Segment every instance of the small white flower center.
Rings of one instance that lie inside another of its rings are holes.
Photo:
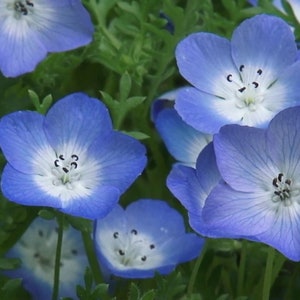
[[[113,251],[115,255],[115,258],[121,265],[131,267],[141,267],[148,264],[151,259],[151,255],[153,255],[156,249],[156,245],[154,243],[150,242],[148,238],[142,234],[140,234],[136,229],[132,229],[129,233],[126,234],[117,232],[117,231],[113,233],[113,237],[114,241]]]
[[[34,169],[34,179],[37,185],[46,193],[54,197],[59,197],[62,201],[66,201],[80,197],[87,197],[92,194],[94,190],[99,184],[101,174],[100,173],[101,166],[99,161],[89,156],[86,150],[80,149],[74,150],[74,144],[70,143],[69,145],[65,145],[61,150],[56,153],[51,147],[42,149],[36,153],[36,157],[33,161]]]
[[[28,230],[20,240],[19,249],[22,261],[25,267],[30,270],[38,278],[42,281],[47,282],[52,286],[55,266],[55,259],[57,240],[57,230],[51,230],[42,227],[38,228],[35,225],[34,228],[29,228]],[[81,254],[81,250],[76,247],[77,240],[71,237],[66,230],[65,234],[60,263],[61,273],[65,282],[73,282],[82,266],[81,264],[77,262],[76,257]]]
[[[240,76],[238,78],[234,78],[233,74],[228,74],[226,77],[227,82],[232,86],[230,87],[234,90],[235,102],[235,106],[240,109],[244,109],[246,108],[251,111],[255,111],[260,104],[264,101],[264,95],[266,88],[262,82],[261,77],[263,74],[263,70],[259,67],[254,73],[250,70],[245,74],[244,74],[246,66],[240,64],[239,71]]]
[[[285,206],[291,206],[293,203],[293,198],[294,198],[300,195],[300,187],[295,184],[290,178],[286,178],[284,174],[283,173],[279,173],[277,177],[275,177],[272,181],[272,185],[274,189],[272,200],[275,203],[280,203],[284,205]]]
[[[24,1],[12,1],[7,4],[7,9],[13,11],[15,19],[20,19],[24,16],[26,16],[32,14],[34,10],[34,5],[33,1],[29,1],[28,0]]]

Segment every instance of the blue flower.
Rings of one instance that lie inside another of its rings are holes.
[[[266,127],[269,121],[281,110],[288,107],[295,106],[300,103],[300,79],[299,75],[300,69],[300,63],[297,59],[297,49],[293,34],[288,25],[284,21],[277,17],[265,15],[259,15],[242,22],[233,33],[231,42],[224,38],[210,33],[198,33],[192,34],[179,43],[176,50],[176,55],[179,71],[194,87],[184,89],[179,93],[176,101],[175,108],[184,121],[202,132],[215,133],[225,124],[236,124],[260,127]]]
[[[77,93],[68,96],[56,103],[49,111],[45,117],[35,112],[25,111],[16,112],[3,117],[0,123],[0,145],[8,163],[4,169],[1,182],[3,195],[12,201],[25,205],[54,207],[63,212],[73,215],[93,219],[100,218],[107,214],[118,201],[119,197],[132,183],[145,167],[146,161],[144,146],[132,138],[126,135],[113,130],[110,117],[106,108],[102,103],[81,93]]]
[[[48,52],[58,52],[73,49],[90,43],[92,39],[93,27],[89,15],[79,0],[65,1],[67,0],[55,1],[37,1],[33,0],[29,1],[21,1],[8,0],[0,2],[0,69],[4,76],[11,77],[15,77],[24,73],[33,71],[38,63],[45,58]]]
[[[7,253],[7,257],[20,258],[22,262],[21,267],[17,269],[4,272],[6,275],[13,278],[22,278],[23,286],[32,295],[33,299],[39,300],[41,299],[46,300],[51,299],[54,275],[57,238],[57,225],[55,221],[47,221],[38,217],[29,227],[14,247]],[[60,276],[59,297],[71,297],[76,298],[76,284],[83,284],[83,278],[85,269],[88,264],[82,242],[80,233],[70,228],[64,231],[63,238],[60,269]]]
[[[155,124],[156,128],[163,140],[170,154],[178,161],[183,164],[191,166],[195,166],[197,158],[200,152],[208,143],[212,139],[211,135],[203,133],[186,124],[181,118],[173,107],[174,101],[182,88],[180,88],[164,94],[154,101],[152,107],[152,120]]]
[[[174,165],[167,179],[167,187],[188,211],[189,221],[190,226],[198,233],[207,237],[222,237],[222,230],[217,229],[213,230],[204,222],[202,214],[203,207],[208,196],[213,189],[219,182],[221,178],[218,168],[217,168],[214,151],[212,143],[209,143],[201,152],[197,160],[195,168],[185,166],[178,164]],[[236,237],[236,235],[232,235],[231,237]]]
[[[281,252],[291,260],[300,261],[300,255],[300,133],[300,107],[294,107],[285,110],[277,114],[266,129],[262,129],[236,125],[228,125],[223,127],[219,134],[215,135],[213,143],[216,155],[217,165],[224,182],[220,182],[211,192],[206,200],[203,210],[203,218],[207,225],[214,230],[218,229],[223,231],[223,237],[234,234],[253,237],[251,239],[257,240],[272,246]]]
[[[118,276],[128,278],[144,278],[153,277],[156,271],[162,274],[168,274],[175,268],[177,264],[191,260],[198,256],[204,243],[203,239],[192,233],[186,233],[182,216],[177,211],[173,209],[164,201],[149,199],[142,199],[129,205],[125,210],[117,205],[112,212],[104,218],[96,221],[94,233],[94,242],[101,266],[105,272]]]

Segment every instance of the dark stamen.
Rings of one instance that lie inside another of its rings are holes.
[[[39,236],[42,237],[44,236],[44,234],[42,230],[39,230],[38,233]]]
[[[291,185],[291,181],[292,180],[288,179],[284,181],[286,182],[285,183],[289,185]]]
[[[232,82],[232,74],[229,74],[226,78],[228,82]]]
[[[65,160],[64,156],[63,155],[59,155],[59,159],[61,160]]]
[[[61,169],[66,173],[70,172],[69,171],[68,168],[64,167]]]
[[[260,85],[256,82],[252,82],[252,84],[253,84],[255,88],[256,88]]]
[[[71,165],[72,167],[73,165],[75,169],[76,169],[78,165],[77,164],[76,162],[72,162]]]
[[[125,252],[123,250],[119,249],[118,253],[120,254],[118,255],[124,256],[125,254]]]
[[[54,163],[55,167],[59,167],[59,160],[55,160]]]
[[[153,245],[152,243],[149,247],[151,248],[149,249],[154,249],[155,247],[154,243]]]
[[[27,0],[26,0],[26,4],[29,6],[34,7],[34,4],[31,2]]]
[[[245,66],[243,65],[242,64],[239,68],[239,71],[242,72]]]
[[[258,69],[257,72],[260,76],[261,75],[263,71],[260,69]]]
[[[243,92],[246,90],[246,87],[243,87],[238,90],[238,91],[242,93]]]
[[[138,233],[136,229],[132,229],[131,232],[132,234],[137,235],[137,233]]]
[[[272,182],[273,186],[278,187],[277,180],[277,178],[274,178]]]
[[[77,255],[78,253],[79,252],[75,249],[72,249],[71,252],[73,255]]]
[[[140,258],[142,259],[141,260],[145,262],[147,259],[147,258],[148,257],[144,256]]]
[[[278,179],[281,183],[283,177],[283,173],[279,173],[278,178]]]
[[[70,157],[76,161],[78,161],[79,157],[75,154],[74,154]]]
[[[114,232],[113,235],[114,238],[117,239],[119,235],[119,233],[118,232]]]

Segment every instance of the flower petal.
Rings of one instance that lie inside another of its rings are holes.
[[[44,116],[41,115],[35,112],[24,111],[20,111],[5,116],[1,119],[0,126],[0,146],[8,162],[16,169],[24,173],[31,174],[35,172],[34,161],[43,161],[44,157],[39,156],[44,153],[43,149],[47,149],[51,152],[48,141],[43,130]]]
[[[286,207],[282,205],[277,213],[272,215],[271,219],[272,217],[273,224],[269,230],[261,234],[256,236],[258,240],[271,246],[275,248],[287,257],[292,260],[296,261],[300,261],[300,225],[299,221],[300,217],[299,204],[295,204],[297,207]]]
[[[287,172],[286,177],[293,176],[298,180],[300,173],[299,167],[300,159],[299,153],[300,145],[300,134],[299,130],[300,126],[300,106],[296,107],[290,108],[284,110],[275,116],[273,120],[270,123],[267,133],[267,139],[270,146],[270,154],[272,158],[277,165],[279,170],[282,172]],[[277,147],[273,147],[274,144]]]
[[[214,147],[216,155],[217,164],[221,174],[225,181],[234,189],[245,192],[261,191],[262,192],[268,190],[272,184],[273,178],[279,173],[269,155],[265,137],[265,131],[261,129],[244,126],[234,125],[227,125],[222,128],[219,134],[214,135]]]
[[[93,25],[89,15],[80,1],[73,0],[71,1],[60,1],[57,0],[53,1],[44,1],[38,5],[38,3],[35,3],[35,13],[32,17],[32,21],[35,25],[37,35],[42,44],[44,45],[48,52],[55,52],[73,49],[87,44],[91,42],[93,33]]]
[[[234,100],[225,100],[209,94],[204,93],[194,88],[185,88],[178,93],[178,96],[175,102],[175,109],[185,122],[201,132],[206,133],[215,133],[219,131],[220,127],[226,124],[239,122],[243,116],[243,111],[235,107]]]
[[[94,189],[93,193],[89,195],[82,197],[73,198],[68,201],[63,202],[60,210],[71,215],[77,216],[94,220],[96,219],[100,219],[104,217],[112,210],[119,200],[120,195],[120,191],[117,187],[107,186],[101,186],[96,189]]]
[[[182,216],[174,209],[170,208],[170,207],[166,202],[158,200],[146,199],[142,199],[132,203],[126,208],[126,212],[128,223],[133,228],[141,231],[145,234],[153,237],[155,243],[159,244],[161,242],[170,237],[175,237],[185,232],[185,229]]]
[[[205,203],[203,210],[203,218],[209,228],[213,231],[218,230],[223,233],[223,237],[242,236],[253,236],[261,233],[269,229],[273,224],[273,220],[269,217],[272,213],[272,205],[276,205],[271,200],[271,192],[266,191],[248,192],[250,193],[236,191],[232,189],[225,183],[219,183],[212,191]]]
[[[20,20],[16,21],[12,16],[1,20],[0,23],[0,63],[0,69],[4,76],[9,77],[15,77],[27,72],[33,71],[39,62],[46,57],[47,50],[41,42],[36,34],[31,29],[29,25],[24,21]],[[1,9],[6,9],[6,7]]]
[[[168,150],[175,158],[177,160],[187,165],[195,166],[196,161],[198,156],[200,152],[207,144],[211,138],[209,135],[201,133],[185,123],[182,120],[174,109],[165,109],[159,113],[156,119],[155,125],[165,144]]]
[[[257,66],[257,69],[261,69],[266,72],[269,79],[269,84],[273,82],[280,74],[284,68],[296,61],[297,49],[293,33],[287,23],[278,17],[262,14],[246,20],[239,25],[234,32],[231,40],[232,54],[233,59],[237,67],[241,65],[248,66]],[[281,44],[281,48],[277,46]]]
[[[210,33],[194,33],[185,38],[177,45],[176,52],[177,65],[182,76],[193,85],[200,90],[204,92],[222,97],[227,93],[227,89],[226,78],[228,74],[233,74],[238,77],[238,73],[231,56],[230,42],[226,39]]]
[[[100,170],[99,176],[101,185],[112,186],[117,187],[120,191],[122,193],[128,188],[143,170],[147,160],[145,154],[145,148],[141,143],[129,136],[118,132],[112,132],[104,138],[100,138],[96,139],[89,149],[89,153],[97,159]]]
[[[50,143],[54,149],[61,148],[68,144],[74,143],[74,147],[87,148],[98,135],[104,136],[112,130],[111,120],[107,109],[99,100],[89,97],[82,93],[75,93],[65,97],[53,105],[47,114],[45,118],[44,128]]]
[[[15,169],[9,164],[7,164],[4,169],[2,174],[1,185],[2,192],[5,197],[14,202],[25,205],[36,206],[47,206],[57,208],[61,207],[62,203],[58,197],[54,197],[44,192],[35,181],[34,176],[26,173],[20,172]]]

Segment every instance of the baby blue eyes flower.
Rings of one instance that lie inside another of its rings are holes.
[[[73,0],[69,1],[65,0],[58,1],[36,0],[26,1],[2,0],[0,3],[0,69],[4,76],[9,77],[15,77],[25,73],[33,71],[38,63],[46,57],[47,53],[52,52],[57,52],[69,50],[85,45],[91,42],[93,33],[93,26],[89,15],[79,0]]]
[[[116,206],[113,211],[104,218],[95,222],[94,241],[102,269],[107,273],[126,278],[146,278],[153,277],[156,271],[162,274],[168,274],[175,268],[177,264],[191,260],[198,256],[204,244],[204,240],[193,233],[186,233],[182,216],[163,201],[148,199],[142,199],[129,205],[125,210],[119,206]]]
[[[192,34],[179,43],[176,50],[176,57],[179,70],[183,77],[194,86],[179,92],[176,102],[175,108],[184,121],[200,131],[210,133],[217,133],[220,127],[226,124],[236,124],[260,127],[265,127],[276,114],[284,108],[298,105],[300,101],[299,95],[300,91],[300,64],[297,60],[297,49],[292,31],[284,21],[277,17],[265,15],[259,15],[245,21],[238,26],[233,33],[231,41],[210,33],[198,33]]]
[[[154,101],[152,107],[152,120],[155,124],[156,128],[163,140],[169,152],[176,160],[182,164],[190,166],[195,166],[197,158],[200,152],[208,143],[212,139],[211,135],[200,132],[184,122],[173,107],[175,100],[178,94],[183,88],[180,88],[164,94]]]
[[[30,226],[17,244],[8,252],[7,256],[21,259],[22,263],[20,268],[10,271],[6,271],[6,275],[13,278],[22,278],[24,287],[32,295],[33,299],[40,300],[46,300],[51,299],[55,265],[55,259],[57,238],[56,221],[48,221],[38,218]],[[60,268],[60,279],[59,296],[76,298],[76,285],[82,283],[85,268],[88,264],[82,242],[80,233],[69,227],[64,233],[63,238]]]
[[[222,230],[224,237],[233,234],[247,236],[272,246],[292,260],[296,261],[300,260],[300,157],[299,151],[300,147],[300,106],[284,110],[276,115],[266,130],[238,125],[225,125],[214,138],[214,146],[218,168],[223,179],[210,193],[203,208],[203,218],[207,225],[214,230]]]
[[[25,205],[54,207],[61,211],[73,215],[93,219],[100,218],[107,214],[119,200],[119,196],[128,188],[145,167],[146,162],[145,147],[137,141],[126,135],[113,130],[107,108],[98,100],[79,93],[70,95],[55,103],[46,116],[30,111],[20,111],[4,116],[0,123],[0,145],[8,162],[3,171],[1,184],[3,194],[10,200]]]

